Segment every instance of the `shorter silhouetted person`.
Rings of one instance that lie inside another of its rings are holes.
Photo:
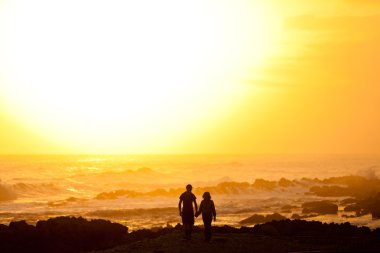
[[[215,206],[213,200],[211,200],[211,196],[209,192],[205,192],[203,195],[203,200],[202,200],[200,205],[199,210],[196,215],[196,217],[200,214],[202,214],[203,224],[204,222],[205,236],[205,241],[209,242],[211,239],[212,234],[211,231],[211,226],[212,220],[216,221],[216,213]]]
[[[179,206],[179,213],[182,218],[182,222],[184,227],[185,234],[185,238],[186,240],[190,240],[191,238],[192,228],[194,224],[194,213],[193,202],[195,209],[195,213],[197,213],[198,209],[195,196],[192,192],[192,187],[189,183],[186,187],[186,191],[185,192],[181,194],[179,203],[178,208]],[[182,206],[182,202],[183,204],[183,209]]]

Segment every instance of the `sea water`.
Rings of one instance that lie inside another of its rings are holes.
[[[287,217],[300,211],[301,204],[306,201],[326,199],[310,194],[309,189],[313,182],[304,179],[320,179],[350,175],[358,175],[369,178],[380,176],[380,156],[371,155],[162,155],[32,155],[28,156],[0,156],[0,223],[6,224],[12,221],[26,219],[30,224],[42,219],[64,215],[82,216],[88,218],[100,218],[107,219],[127,225],[130,229],[149,228],[176,224],[180,222],[177,192],[185,191],[186,184],[191,183],[195,189],[209,189],[216,205],[218,215],[216,224],[223,225],[241,226],[240,221],[254,214],[269,214],[278,212]],[[226,182],[247,182],[251,184],[257,179],[275,181],[283,178],[305,182],[293,187],[280,187],[249,190],[220,183]],[[340,207],[337,215],[321,215],[310,219],[328,222],[350,222],[357,225],[365,225],[372,228],[380,227],[380,220],[373,220],[371,215],[347,219],[341,216],[347,213]],[[281,206],[292,205],[296,207],[292,212],[282,212]],[[328,200],[339,202],[342,198],[336,197]],[[201,191],[197,195],[198,204],[201,200]],[[121,191],[129,191],[134,194],[125,194]],[[201,219],[197,218],[196,223],[201,223]]]

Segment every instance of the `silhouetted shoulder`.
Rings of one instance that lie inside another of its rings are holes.
[[[187,194],[187,192],[185,192],[181,194],[179,198],[182,200],[196,200],[196,196],[192,193],[191,194]]]

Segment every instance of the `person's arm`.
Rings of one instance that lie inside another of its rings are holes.
[[[216,212],[214,202],[212,202],[212,211],[214,219],[215,222],[216,220]]]
[[[195,212],[198,213],[198,206],[195,198],[194,200]]]
[[[181,197],[178,205],[179,211],[179,215],[182,216],[182,212],[181,208],[182,202],[182,200]]]
[[[199,209],[196,213],[196,217],[197,217],[201,214],[202,210],[203,207],[201,206],[203,206],[202,203],[201,201],[199,208]]]

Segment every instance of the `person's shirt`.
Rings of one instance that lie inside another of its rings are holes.
[[[183,201],[183,211],[189,211],[193,212],[193,207],[192,203],[196,200],[196,196],[192,193],[185,192],[181,194],[180,199],[181,200]]]
[[[202,200],[200,205],[199,212],[200,213],[202,213],[202,217],[209,217],[216,216],[216,212],[215,207],[213,200]]]

